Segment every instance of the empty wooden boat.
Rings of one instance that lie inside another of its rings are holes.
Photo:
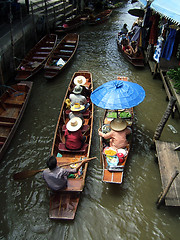
[[[17,68],[16,70],[17,72],[15,79],[19,81],[28,79],[38,72],[39,70],[43,68],[45,63],[51,52],[55,46],[57,42],[57,35],[55,34],[49,34],[45,36],[33,47],[25,57]]]
[[[67,21],[62,24],[63,25],[57,26],[56,31],[57,34],[65,33],[76,30],[78,28],[85,24],[88,18],[88,15],[80,15]]]
[[[103,23],[109,19],[112,13],[112,9],[106,9],[108,10],[103,10],[105,11],[98,13],[100,14],[95,15],[95,16],[91,14],[89,17],[88,24],[91,25],[97,25]]]
[[[90,95],[93,90],[92,74],[87,71],[79,71],[75,72],[70,82],[65,95],[61,108],[56,127],[53,141],[51,155],[57,156],[58,165],[74,162],[84,158],[89,158],[92,137],[93,119],[93,113],[94,107],[90,99]],[[80,150],[70,150],[66,149],[65,145],[64,136],[66,125],[69,120],[69,113],[70,111],[67,107],[66,102],[75,85],[74,80],[81,78],[85,79],[84,85],[87,89],[87,93],[86,97],[90,105],[88,109],[83,115],[85,121],[81,129],[83,133],[86,138],[86,142]],[[50,204],[49,217],[52,219],[61,219],[72,220],[74,219],[78,204],[83,190],[85,185],[85,180],[87,172],[88,162],[84,166],[79,176],[77,173],[75,178],[69,178],[67,188],[58,193],[52,194],[50,197]]]
[[[55,77],[66,67],[73,57],[77,49],[79,41],[79,35],[75,33],[69,33],[63,38],[52,52],[47,61],[44,67],[44,77],[48,79],[51,79]]]
[[[26,82],[21,82],[11,86],[7,88],[7,89],[0,98],[0,160],[1,160],[10,143],[10,142],[13,137],[22,117],[28,102],[30,95],[33,83],[28,81]]]

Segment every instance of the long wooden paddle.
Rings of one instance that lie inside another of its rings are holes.
[[[102,158],[102,154],[103,146],[102,142],[102,138],[100,135],[100,163],[102,164],[103,159]],[[99,120],[99,130],[103,131],[102,130],[102,123],[100,118]]]
[[[45,171],[43,170],[47,169],[46,167],[45,169],[33,170],[27,170],[20,172],[14,174],[13,177],[14,180],[22,180],[33,176],[40,172]],[[72,164],[81,163],[82,161],[83,160],[78,160],[80,161],[72,162],[60,165],[60,167],[62,167],[67,166]],[[83,159],[86,160],[88,162],[94,159],[96,159],[96,157],[92,157],[92,158]]]

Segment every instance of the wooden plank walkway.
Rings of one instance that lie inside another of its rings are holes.
[[[175,147],[179,146],[179,143],[164,142],[156,140],[155,142],[158,159],[159,166],[161,178],[163,190],[166,188],[169,183],[172,176],[176,171],[177,170],[180,172],[180,151],[174,151]],[[165,205],[168,206],[180,206],[180,174],[175,178],[165,198]]]

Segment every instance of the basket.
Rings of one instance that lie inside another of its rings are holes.
[[[119,162],[119,158],[117,156],[113,156],[109,157],[111,156],[106,156],[106,160],[108,165],[108,167],[113,167],[117,166]]]

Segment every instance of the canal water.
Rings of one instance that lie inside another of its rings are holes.
[[[155,152],[151,150],[152,139],[157,126],[161,119],[167,107],[166,95],[160,79],[153,79],[148,66],[143,69],[136,69],[126,61],[118,50],[116,41],[117,33],[126,22],[129,29],[136,18],[127,13],[128,9],[133,8],[137,4],[126,3],[120,9],[116,9],[107,23],[97,26],[84,26],[78,30],[80,40],[77,52],[71,64],[54,80],[48,82],[43,76],[43,70],[32,79],[34,83],[32,93],[26,110],[15,136],[12,141],[5,156],[0,164],[0,194],[1,198],[0,223],[0,239],[16,240],[22,239],[47,240],[51,239],[76,240],[103,240],[108,239],[119,240],[178,240],[180,235],[180,208],[168,208],[164,206],[157,210],[155,203],[162,189],[158,164],[154,160]],[[93,74],[94,89],[110,80],[115,80],[119,76],[127,76],[130,81],[140,84],[146,90],[146,99],[134,109],[135,113],[135,125],[132,150],[128,160],[123,183],[122,185],[110,185],[102,182],[102,168],[100,163],[99,138],[97,133],[99,126],[99,120],[103,114],[103,109],[95,107],[94,118],[94,125],[91,156],[97,156],[97,159],[90,162],[85,185],[74,221],[53,221],[48,218],[49,204],[49,195],[40,173],[29,179],[19,182],[14,182],[12,177],[14,173],[27,169],[40,169],[46,167],[46,158],[50,154],[54,132],[60,109],[66,90],[73,73],[79,70],[88,70]],[[178,115],[176,114],[174,120],[170,117],[164,128],[160,140],[178,142],[180,129]],[[168,125],[172,125],[178,132],[173,133]]]

